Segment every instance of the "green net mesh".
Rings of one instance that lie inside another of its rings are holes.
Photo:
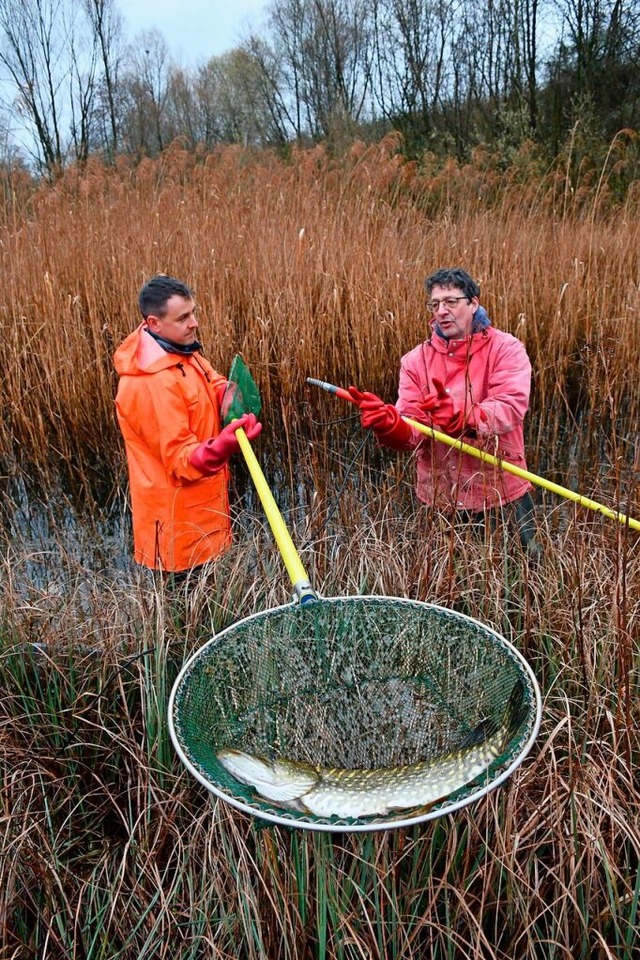
[[[233,359],[228,378],[229,382],[223,398],[221,410],[224,426],[246,413],[253,413],[258,415],[261,409],[261,400],[257,386],[240,355],[236,355]]]
[[[481,722],[502,717],[517,679],[524,681],[526,711],[504,752],[481,779],[483,788],[511,765],[534,738],[537,722],[537,685],[525,660],[503,637],[469,617],[429,604],[386,597],[320,598],[313,603],[275,608],[238,622],[200,649],[183,670],[174,687],[171,710],[172,737],[185,762],[207,786],[248,811],[298,821],[316,821],[311,815],[281,810],[234,779],[221,765],[216,754],[228,746],[265,757],[301,761],[317,766],[344,768],[388,768],[446,756]],[[478,792],[479,784],[469,784],[434,807],[429,817]],[[397,814],[387,814],[378,823],[398,820]]]

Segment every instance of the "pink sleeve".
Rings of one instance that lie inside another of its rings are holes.
[[[425,384],[420,375],[420,370],[417,353],[421,348],[417,348],[402,358],[399,377],[398,398],[395,405],[401,415],[424,422],[424,414],[419,405],[424,399],[427,392]],[[418,431],[412,430],[412,442],[415,447],[425,436]]]
[[[487,396],[480,402],[474,405],[474,410],[483,413],[481,418],[476,415],[479,436],[503,435],[522,423],[529,406],[531,375],[531,365],[524,346],[518,339],[511,338],[501,344],[492,361],[487,380]]]

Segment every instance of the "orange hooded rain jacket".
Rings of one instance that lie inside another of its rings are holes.
[[[128,465],[134,541],[134,555],[137,563],[154,569],[181,571],[202,564],[223,552],[231,543],[231,526],[228,497],[228,467],[211,476],[205,476],[190,463],[190,456],[198,444],[219,434],[221,427],[220,407],[227,381],[198,353],[187,355],[167,353],[145,330],[142,322],[123,342],[114,354],[115,368],[120,378],[115,402],[118,420],[124,438]]]

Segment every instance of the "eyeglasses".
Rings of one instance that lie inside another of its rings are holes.
[[[465,296],[461,296],[457,297],[447,297],[440,300],[435,299],[427,302],[428,309],[435,313],[442,303],[449,309],[452,309],[456,308],[458,302],[462,300],[469,300],[469,298]]]

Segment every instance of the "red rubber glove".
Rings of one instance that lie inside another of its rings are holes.
[[[445,432],[449,435],[454,436],[461,434],[464,424],[464,417],[462,412],[454,413],[453,401],[445,389],[443,383],[438,378],[433,378],[432,382],[435,390],[427,395],[419,405],[425,416],[425,421],[435,428]]]
[[[412,433],[411,428],[401,417],[395,406],[391,404],[387,404],[374,394],[357,390],[354,386],[350,386],[347,390],[360,409],[360,420],[364,429],[372,429],[380,443],[397,450],[405,450],[411,447]]]
[[[434,425],[443,426],[450,421],[453,415],[453,403],[442,382],[438,378],[433,378],[432,382],[435,389],[430,393],[426,397],[419,405],[422,410],[427,414]]]
[[[436,391],[427,395],[425,399],[418,404],[420,408],[425,414],[429,414],[440,405],[440,398]]]
[[[427,420],[436,428],[445,432],[451,436],[456,437],[466,433],[470,436],[475,436],[478,431],[482,433],[481,424],[486,421],[486,415],[477,407],[468,410],[466,416],[462,410],[454,414],[453,403],[440,380],[433,378],[433,384],[436,391],[431,393],[419,405],[426,415]]]
[[[486,427],[487,423],[487,414],[477,406],[470,409],[466,416],[461,433],[470,437],[483,437],[487,435]]]
[[[225,426],[216,438],[212,438],[198,445],[191,454],[190,463],[206,475],[211,475],[219,471],[228,461],[232,455],[241,449],[236,436],[236,430],[242,426],[249,440],[255,439],[260,433],[263,425],[256,419],[255,413],[244,414],[244,415]]]

